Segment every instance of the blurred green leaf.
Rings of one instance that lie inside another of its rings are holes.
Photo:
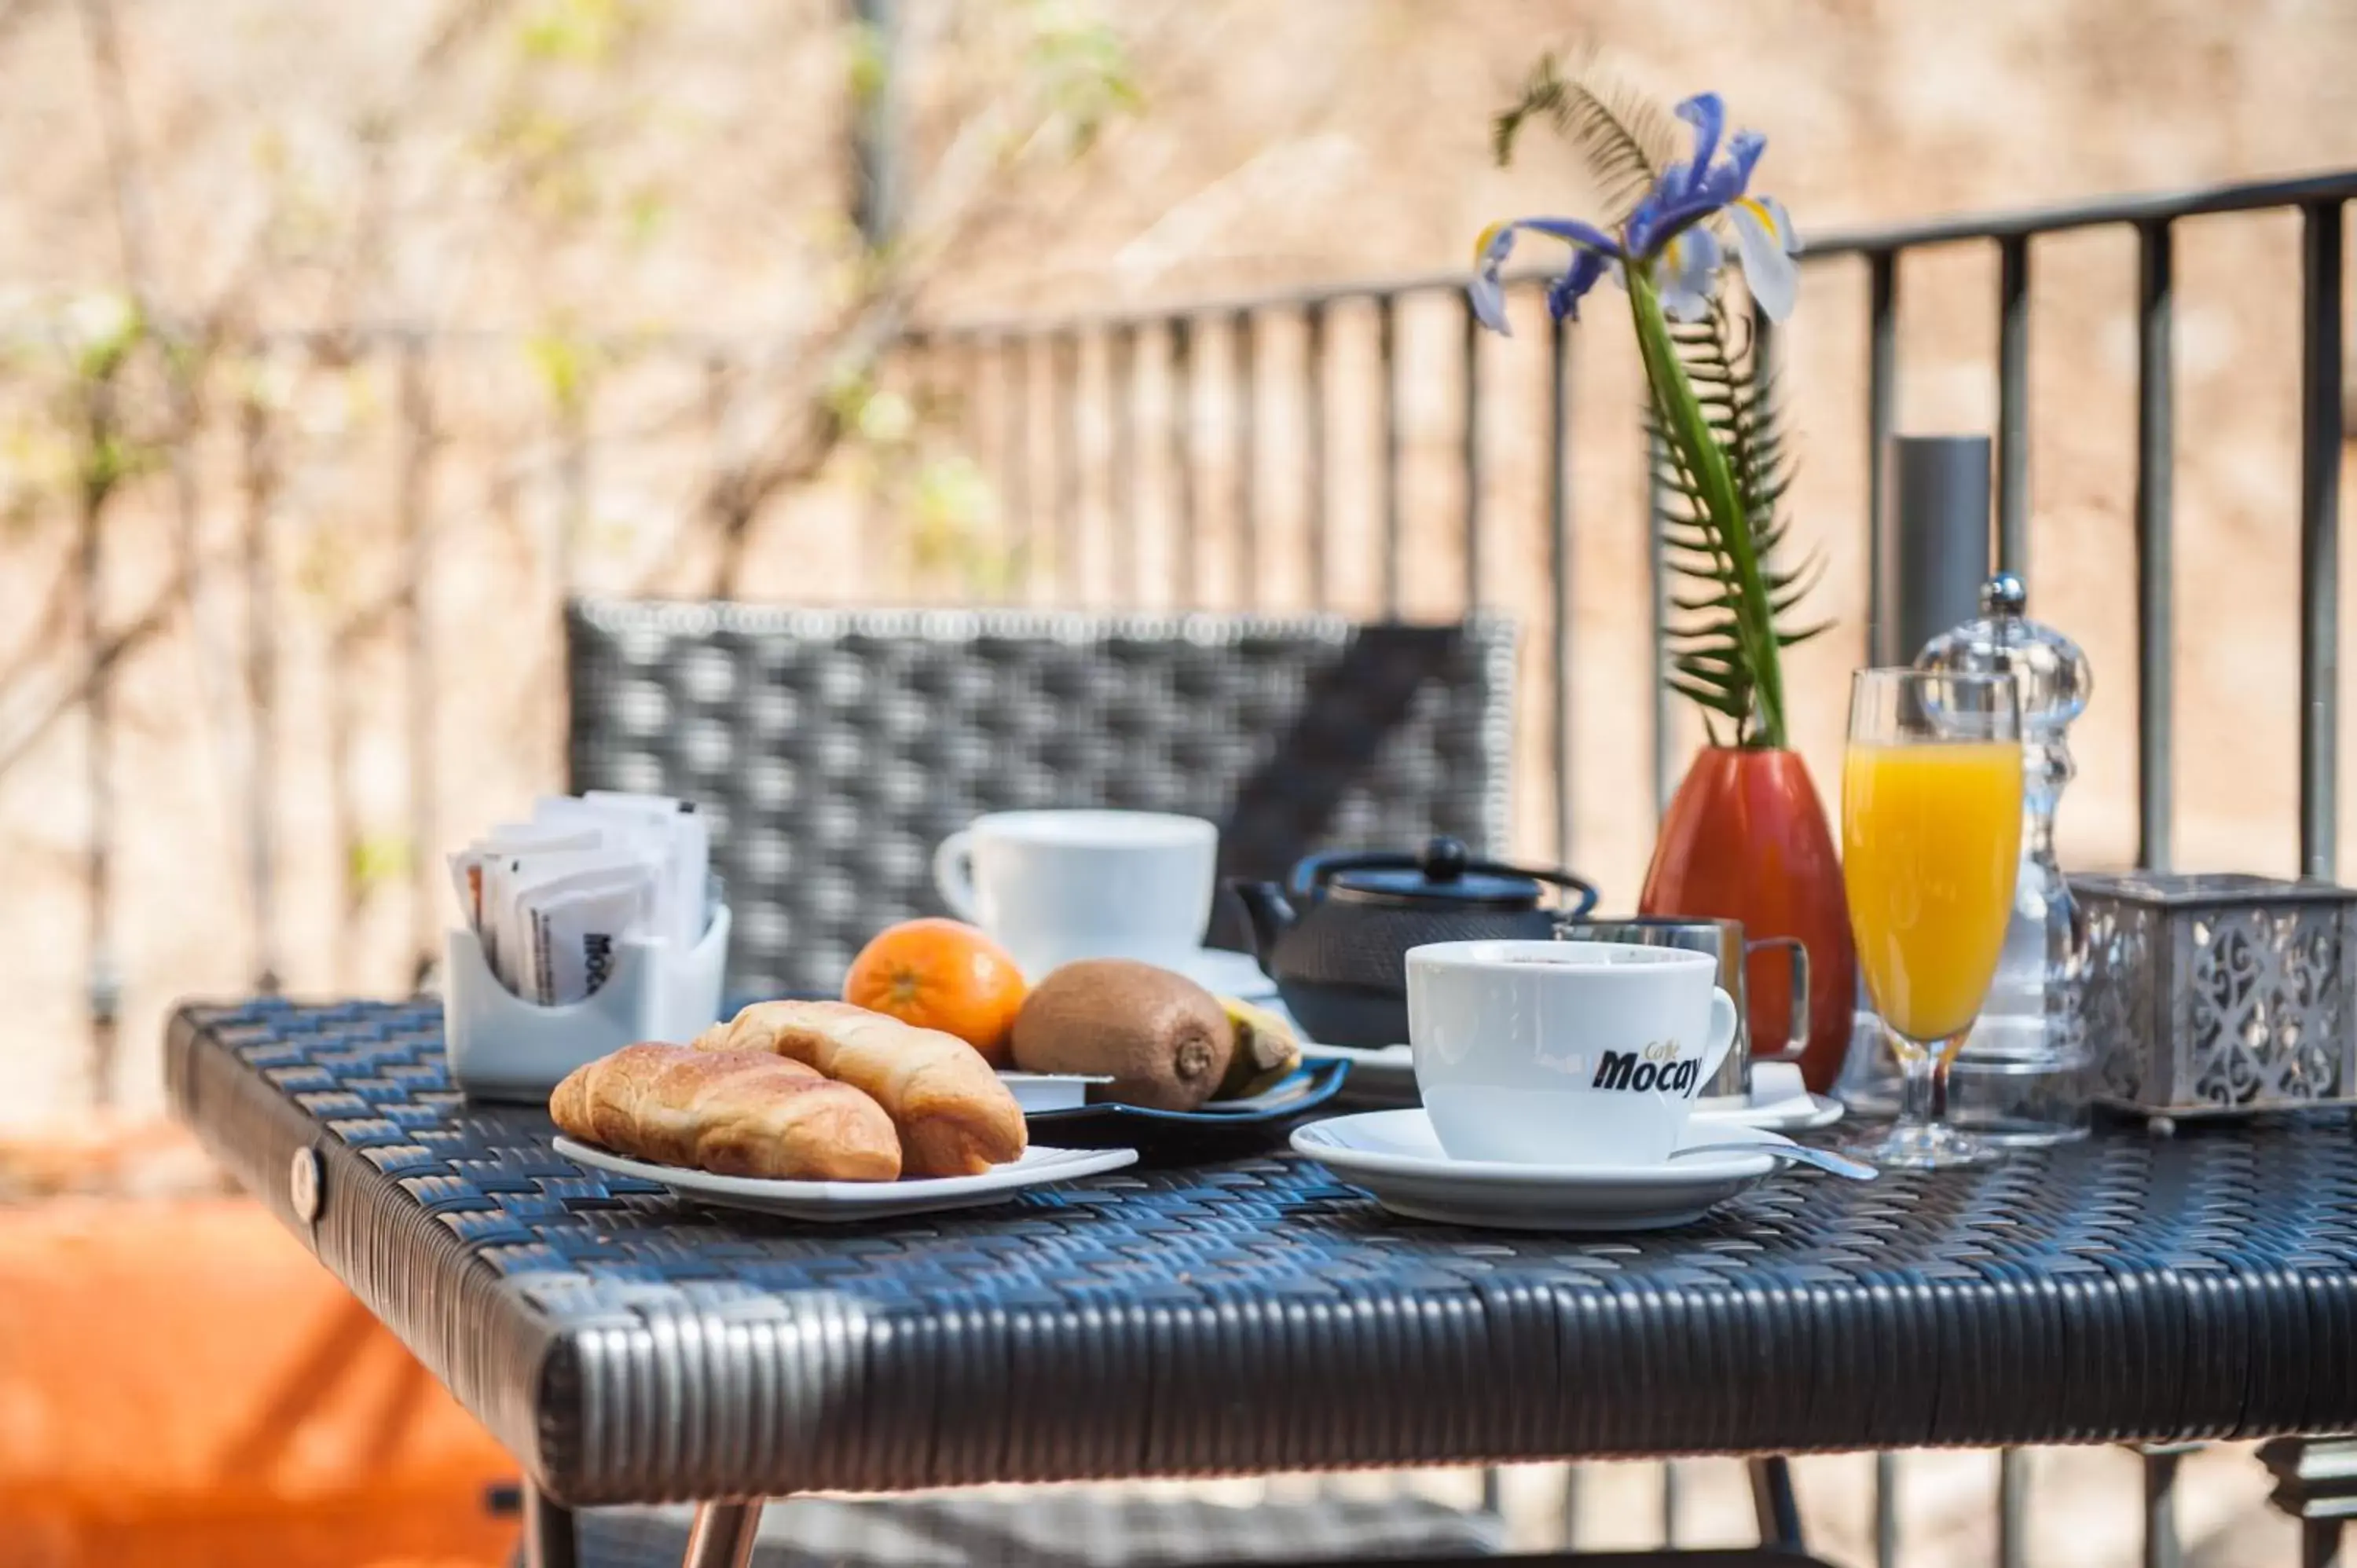
[[[603,367],[605,356],[594,342],[560,331],[544,331],[526,339],[525,353],[552,403],[568,415],[585,410],[597,375]]]
[[[346,875],[355,889],[364,892],[406,876],[412,865],[412,846],[407,839],[396,834],[361,837],[350,847]]]
[[[642,8],[625,0],[546,0],[529,10],[519,25],[516,41],[521,53],[534,60],[596,66],[608,63],[643,24]]]

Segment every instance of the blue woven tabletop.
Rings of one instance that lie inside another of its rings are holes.
[[[1848,1184],[1792,1171],[1675,1232],[1608,1238],[1494,1232],[1394,1219],[1314,1163],[1282,1155],[1132,1170],[1029,1193],[1006,1207],[842,1229],[684,1206],[651,1185],[587,1172],[553,1155],[544,1114],[468,1104],[447,1085],[436,1004],[271,1003],[184,1008],[172,1026],[167,1066],[174,1103],[210,1146],[560,1498],[581,1503],[1008,1481],[1591,1455],[2212,1437],[2357,1430],[2357,1149],[2345,1117],[2319,1116],[2160,1138],[2126,1130],[1978,1170]],[[297,1203],[295,1165],[317,1156],[318,1203]]]

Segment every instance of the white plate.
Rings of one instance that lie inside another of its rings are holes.
[[[1687,1223],[1768,1176],[1781,1163],[1769,1154],[1740,1151],[1699,1155],[1653,1166],[1539,1165],[1452,1160],[1442,1149],[1422,1108],[1340,1116],[1296,1129],[1291,1145],[1370,1193],[1384,1208],[1408,1217],[1450,1223],[1510,1229],[1578,1231],[1652,1230]],[[1690,1123],[1684,1142],[1697,1144],[1743,1138],[1746,1129],[1722,1123]]]
[[[1760,1063],[1754,1066],[1752,1090],[1749,1101],[1699,1102],[1692,1116],[1719,1126],[1738,1125],[1789,1134],[1830,1126],[1842,1119],[1846,1110],[1839,1101],[1807,1090],[1796,1063]]]
[[[1133,1148],[1071,1150],[1032,1146],[1017,1160],[1001,1165],[980,1176],[880,1182],[799,1181],[729,1176],[632,1159],[559,1135],[552,1143],[556,1154],[583,1165],[657,1182],[685,1199],[821,1222],[853,1222],[983,1206],[1007,1200],[1023,1189],[1118,1169],[1135,1163],[1139,1155]]]

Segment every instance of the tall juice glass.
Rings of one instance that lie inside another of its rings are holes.
[[[1860,1153],[1884,1165],[1921,1168],[1975,1163],[1994,1151],[1946,1123],[1946,1080],[1951,1061],[1972,1027],[1995,973],[2010,912],[2020,845],[2023,781],[2018,694],[2010,674],[1959,674],[1906,670],[1862,670],[1854,675],[1848,743],[1843,776],[1844,875],[1860,967],[1906,1075],[1900,1121],[1880,1142]]]

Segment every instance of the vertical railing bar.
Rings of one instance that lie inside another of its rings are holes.
[[[735,470],[735,447],[732,408],[735,367],[727,352],[716,349],[706,353],[703,364],[703,412],[708,441],[707,467],[702,487],[704,520],[714,526],[721,549],[721,571],[725,577],[728,554],[729,514],[734,502],[726,497],[730,488],[725,478]]]
[[[2138,866],[2167,871],[2172,862],[2173,569],[2173,229],[2164,220],[2140,226],[2136,499],[2138,783]]]
[[[556,406],[558,451],[559,513],[554,546],[553,574],[561,628],[563,605],[578,588],[578,548],[587,522],[590,481],[587,404],[591,378],[583,376],[578,384],[558,396]],[[406,421],[413,356],[422,349],[418,338],[405,338],[399,372],[404,403],[404,435],[414,436]]]
[[[1169,367],[1175,526],[1171,547],[1175,554],[1171,575],[1178,608],[1188,611],[1196,607],[1195,446],[1191,320],[1184,316],[1175,318],[1170,326]]]
[[[1896,345],[1900,252],[1877,250],[1868,256],[1869,300],[1867,385],[1868,471],[1867,498],[1868,504],[1867,662],[1874,665],[1898,661],[1889,647],[1886,622],[1894,612],[1892,586],[1888,581],[1889,449],[1894,426],[1897,387]]]
[[[1256,501],[1257,334],[1254,315],[1247,310],[1236,312],[1230,319],[1229,339],[1235,438],[1232,456],[1235,471],[1232,477],[1235,513],[1237,584],[1232,601],[1249,608],[1258,605],[1260,593],[1260,558]]]
[[[1660,434],[1649,419],[1644,434],[1646,549],[1650,607],[1649,624],[1652,671],[1652,779],[1657,821],[1666,813],[1673,790],[1672,757],[1674,717],[1670,684],[1671,659],[1668,644],[1669,617],[1669,571],[1664,524],[1666,499],[1663,471],[1668,459]]]
[[[2027,1568],[2028,1513],[2029,1487],[2029,1455],[2026,1450],[2009,1447],[1998,1451],[1997,1505],[1998,1520],[1997,1556],[1998,1568]]]
[[[1049,342],[1050,419],[1056,443],[1056,557],[1051,583],[1051,599],[1076,606],[1085,603],[1086,592],[1082,541],[1082,464],[1079,392],[1079,342],[1077,331],[1058,332]]]
[[[1483,471],[1481,444],[1481,327],[1469,295],[1461,306],[1461,364],[1462,368],[1461,456],[1463,496],[1463,601],[1469,615],[1483,604]]]
[[[1572,522],[1569,477],[1570,367],[1570,326],[1566,320],[1550,318],[1548,429],[1541,446],[1547,455],[1547,499],[1551,645],[1549,660],[1555,794],[1556,865],[1572,865],[1574,794],[1572,780],[1573,734],[1570,682],[1572,635]]]
[[[1304,509],[1308,593],[1312,608],[1323,612],[1330,604],[1329,551],[1327,471],[1328,451],[1326,367],[1326,306],[1315,302],[1304,309],[1303,391]]]
[[[253,983],[259,994],[276,994],[283,983],[275,912],[277,865],[276,772],[276,685],[279,621],[273,591],[270,520],[279,482],[272,412],[262,388],[269,383],[266,358],[240,403],[245,609],[245,679],[249,720],[249,797],[247,802],[247,870],[253,933]]]
[[[1661,1494],[1661,1541],[1664,1551],[1674,1550],[1677,1544],[1684,1487],[1680,1466],[1675,1460],[1663,1460],[1661,1465],[1662,1487]]]
[[[1401,612],[1401,565],[1403,499],[1401,486],[1402,454],[1397,361],[1397,295],[1386,294],[1378,297],[1378,374],[1381,402],[1381,430],[1383,494],[1382,544],[1382,601],[1383,615],[1397,619]]]
[[[2343,278],[2342,206],[2338,200],[2304,204],[2302,236],[2300,769],[2300,858],[2302,875],[2330,879],[2336,872],[2339,588],[2339,472],[2344,438],[2342,371]]]
[[[1027,598],[1030,572],[1029,556],[1029,384],[1028,343],[1018,335],[1001,337],[998,349],[1002,386],[1002,489],[1005,509],[1001,544],[1005,553],[1002,594],[1010,599]]]
[[[2174,1448],[2143,1451],[2144,1530],[2143,1568],[2182,1568],[2182,1552],[2176,1515],[2175,1499],[2181,1452]]]
[[[76,560],[85,722],[84,764],[88,824],[84,867],[88,908],[87,997],[90,1023],[90,1092],[93,1109],[104,1110],[113,1102],[122,985],[115,944],[113,857],[117,805],[113,768],[113,677],[103,618],[105,579],[102,522],[108,490],[95,483],[77,487],[81,501]],[[91,378],[85,383],[86,462],[95,464],[100,442],[115,440],[116,403],[112,378]]]
[[[1141,586],[1137,579],[1139,553],[1136,544],[1141,491],[1135,445],[1135,329],[1125,323],[1111,331],[1106,343],[1106,378],[1109,432],[1109,470],[1105,489],[1110,529],[1110,597],[1115,602],[1137,603]]]
[[[431,968],[437,945],[440,847],[436,839],[438,773],[435,716],[436,676],[431,608],[428,596],[431,550],[430,470],[435,436],[425,345],[414,336],[404,344],[399,366],[403,447],[398,500],[402,533],[410,845],[412,866],[412,980],[422,983]],[[572,417],[573,452],[585,447],[584,414]],[[581,495],[567,497],[567,530],[577,528]],[[586,487],[586,460],[577,457],[567,465],[568,475]],[[572,592],[571,581],[560,579],[559,632],[565,598]]]
[[[1883,1450],[1873,1456],[1872,1523],[1876,1568],[1897,1568],[1900,1542],[1899,1512],[1899,1463],[1897,1455]]]
[[[2029,341],[2029,250],[2027,236],[2010,236],[2000,242],[2000,323],[1998,354],[1998,424],[1996,439],[1998,559],[2000,569],[2028,579]]]
[[[909,565],[916,556],[910,546],[914,524],[912,508],[885,504],[885,487],[872,481],[862,487],[868,498],[863,527],[861,590],[870,600],[901,598],[911,591]],[[913,328],[906,333],[894,358],[906,364],[907,397],[913,429],[922,429],[941,403],[942,371],[949,352],[949,338]]]

